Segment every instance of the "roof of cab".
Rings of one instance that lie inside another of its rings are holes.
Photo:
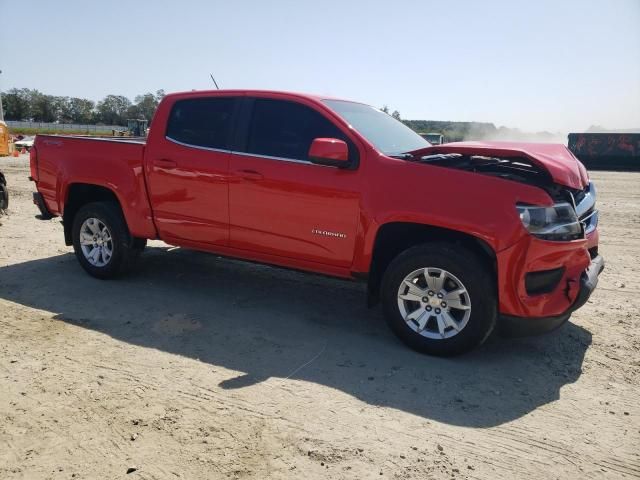
[[[200,96],[204,94],[208,96],[223,95],[228,95],[249,96],[253,95],[264,96],[271,96],[275,97],[284,96],[309,99],[314,101],[331,100],[352,101],[345,99],[326,95],[312,94],[300,92],[281,91],[273,90],[254,90],[250,89],[246,90],[238,89],[222,89],[218,90],[195,90],[169,93],[165,97],[181,97]],[[357,104],[362,102],[353,102]]]

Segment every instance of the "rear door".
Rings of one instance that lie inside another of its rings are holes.
[[[230,184],[230,247],[307,261],[346,267],[352,264],[359,212],[360,193],[359,182],[361,175],[357,165],[359,153],[353,141],[328,118],[310,106],[295,102],[268,98],[248,98],[244,140],[240,142],[231,159],[230,172],[233,179]],[[353,164],[356,168],[349,170],[312,164],[308,159],[308,153],[312,140],[319,137],[344,139],[348,143]]]
[[[238,98],[229,96],[208,97],[179,99],[172,105],[166,121],[166,130],[162,136],[152,131],[154,141],[149,143],[146,153],[146,161],[148,188],[155,219],[161,238],[178,245],[182,239],[193,242],[227,245],[229,237],[228,174],[231,155],[229,147],[233,130],[233,121]]]

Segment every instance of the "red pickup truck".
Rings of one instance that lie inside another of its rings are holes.
[[[369,305],[380,301],[391,329],[410,347],[429,354],[450,355],[467,351],[485,340],[497,324],[506,333],[533,333],[556,328],[587,301],[605,264],[598,252],[596,193],[583,165],[563,145],[467,142],[434,146],[387,114],[361,103],[295,93],[229,90],[167,94],[157,109],[147,138],[115,139],[38,135],[31,153],[31,177],[38,189],[33,198],[44,218],[62,215],[66,245],[72,245],[83,269],[97,278],[113,278],[131,267],[149,239],[161,239],[169,244],[238,258],[367,282]]]

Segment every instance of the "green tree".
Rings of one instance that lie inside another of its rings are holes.
[[[71,119],[74,123],[87,124],[92,123],[95,119],[95,103],[91,100],[75,97],[69,99],[69,104],[71,115]]]
[[[99,102],[98,103],[96,108],[97,112],[97,120],[105,124],[112,125],[126,125],[127,115],[128,111],[131,106],[130,100],[123,96],[115,95],[109,95]]]
[[[147,93],[142,95],[135,97],[135,105],[138,111],[138,115],[143,118],[150,121],[157,107],[159,102],[156,96],[152,93]]]
[[[393,118],[400,121],[401,119],[400,112],[396,110],[395,109],[391,115]]]
[[[135,96],[135,105],[130,110],[130,118],[143,118],[151,122],[151,120],[159,103],[165,95],[164,90],[158,90],[155,94],[151,93]]]
[[[18,121],[23,120],[28,120],[30,117],[30,104],[29,89],[24,88],[22,89],[13,88],[2,94],[2,99],[4,115],[6,120],[14,120]]]
[[[52,97],[53,108],[56,116],[56,120],[62,123],[69,123],[73,122],[72,113],[71,102],[69,97],[61,96]]]
[[[57,118],[56,105],[53,96],[47,95],[42,93],[37,90],[30,90],[29,93],[30,115],[33,120],[39,122],[54,122]]]
[[[142,114],[140,109],[138,105],[136,104],[132,104],[127,110],[126,114],[126,118],[129,119],[138,119],[142,118]]]

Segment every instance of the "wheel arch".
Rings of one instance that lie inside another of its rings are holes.
[[[81,207],[89,203],[98,201],[111,202],[117,204],[125,220],[125,224],[127,224],[121,202],[115,192],[111,189],[102,185],[86,183],[73,183],[68,185],[66,192],[63,214],[63,222],[65,242],[67,246],[73,245],[72,236],[72,227],[75,216]]]
[[[434,242],[444,242],[462,246],[475,254],[489,270],[497,284],[497,264],[496,253],[489,243],[478,236],[452,229],[424,224],[409,222],[390,222],[382,225],[378,228],[373,246],[372,257],[368,278],[368,305],[372,306],[378,303],[380,287],[384,273],[393,259],[402,252],[416,245]]]

